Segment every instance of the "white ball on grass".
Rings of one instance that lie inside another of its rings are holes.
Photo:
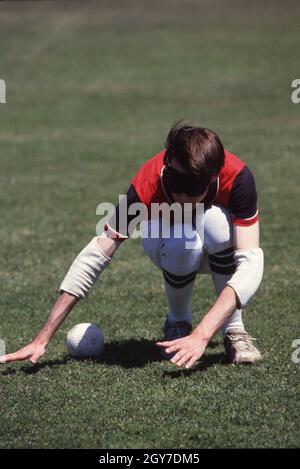
[[[104,348],[104,338],[102,330],[94,324],[88,323],[81,323],[76,325],[71,329],[69,331],[67,335],[66,344],[68,352],[72,357],[81,358],[91,358],[99,356],[103,352]]]

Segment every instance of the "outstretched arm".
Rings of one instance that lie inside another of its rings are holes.
[[[57,330],[66,318],[81,297],[75,293],[64,291],[62,293],[55,303],[51,311],[45,324],[32,341],[27,345],[14,353],[8,354],[0,357],[0,363],[5,363],[14,361],[27,360],[34,364],[43,356],[49,343]],[[97,244],[101,252],[107,259],[111,259],[121,243],[121,240],[99,237],[97,240]],[[74,284],[73,287],[75,292],[80,291],[80,285],[75,284],[77,279],[73,279]],[[83,273],[78,270],[78,265],[76,265],[76,271],[79,278]],[[99,277],[92,274],[91,278],[95,280]],[[72,279],[65,282],[72,286]],[[89,264],[86,269],[89,270],[92,268]],[[79,259],[80,259],[80,254],[74,262]]]
[[[177,352],[170,361],[178,366],[185,365],[186,368],[190,368],[204,353],[209,342],[231,315],[237,307],[244,304],[256,291],[261,281],[263,266],[263,257],[261,249],[259,247],[259,225],[257,221],[256,223],[248,227],[234,226],[234,232],[235,248],[237,264],[237,271],[220,294],[212,307],[204,317],[200,323],[189,336],[172,341],[157,342],[158,346],[165,348],[167,353]]]
[[[29,360],[33,365],[44,355],[47,346],[56,331],[66,318],[79,299],[65,292],[66,293],[61,294],[55,303],[51,311],[45,324],[35,337],[32,342],[15,352],[0,357],[0,363],[5,363],[15,361]]]

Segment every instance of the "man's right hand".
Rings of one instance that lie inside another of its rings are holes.
[[[27,360],[34,364],[45,354],[47,344],[49,344],[53,336],[56,331],[66,318],[75,305],[79,300],[79,298],[73,294],[66,291],[63,291],[55,303],[44,325],[32,342],[20,349],[14,353],[4,355],[0,357],[0,364],[10,362]],[[113,240],[99,237],[97,241],[106,256],[112,256],[120,244],[120,240]]]
[[[34,341],[20,349],[14,353],[4,355],[0,357],[0,363],[5,363],[17,361],[29,360],[33,364],[37,363],[37,362],[45,353],[46,349],[45,345],[38,344]]]

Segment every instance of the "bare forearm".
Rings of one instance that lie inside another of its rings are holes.
[[[70,294],[65,292],[58,298],[53,307],[50,313],[46,322],[40,331],[35,338],[34,342],[47,346],[48,342],[49,343],[56,331],[66,318],[77,302],[78,302],[78,298]]]
[[[68,293],[66,290],[58,299],[54,305],[52,309],[46,322],[41,330],[37,335],[34,340],[34,342],[44,345],[48,344],[56,331],[66,318],[75,305],[79,299],[74,294]],[[106,256],[112,257],[114,253],[117,249],[120,243],[114,240],[103,238],[98,238],[98,242],[99,246],[103,251]]]
[[[28,360],[34,364],[44,355],[46,348],[56,331],[66,318],[80,298],[84,298],[90,288],[95,282],[104,268],[108,263],[115,252],[121,243],[119,240],[100,238],[95,238],[82,251],[77,257],[70,268],[60,288],[62,293],[55,303],[49,315],[47,320],[42,328],[30,343],[13,353],[7,354],[0,357],[0,363],[4,363],[21,360]],[[76,263],[75,268],[72,266]]]
[[[194,329],[194,334],[199,336],[203,340],[209,342],[212,338],[219,330],[222,326],[226,319],[229,318],[236,308],[236,295],[234,290],[230,287],[226,286],[219,296],[216,301],[212,307],[204,317],[198,326]]]

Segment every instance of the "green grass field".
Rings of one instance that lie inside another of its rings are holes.
[[[291,103],[291,81],[300,76],[299,61],[300,4],[292,1],[131,1],[122,2],[0,2],[0,76],[7,84],[7,104],[0,104],[0,295],[0,338],[5,339],[7,351],[14,351],[31,340],[44,321],[57,295],[57,290],[73,258],[95,234],[96,206],[103,201],[114,202],[127,189],[130,179],[144,160],[161,150],[167,132],[174,121],[183,117],[193,124],[212,128],[219,134],[226,148],[244,159],[256,175],[261,219],[261,242],[265,255],[265,273],[262,287],[243,315],[247,329],[255,338],[265,360],[255,367],[236,367],[226,363],[221,337],[217,338],[193,371],[180,371],[169,363],[160,363],[154,343],[160,336],[167,308],[160,273],[143,254],[139,239],[126,242],[87,299],[79,304],[58,332],[40,364],[34,367],[24,363],[0,365],[0,448],[118,448],[297,447],[300,441],[299,366],[291,361],[293,339],[300,338],[299,318],[300,260],[299,236],[300,106]],[[68,357],[65,348],[66,331],[78,322],[95,322],[104,329],[107,350],[100,361],[75,361]],[[210,277],[198,277],[193,300],[194,325],[215,301]]]

